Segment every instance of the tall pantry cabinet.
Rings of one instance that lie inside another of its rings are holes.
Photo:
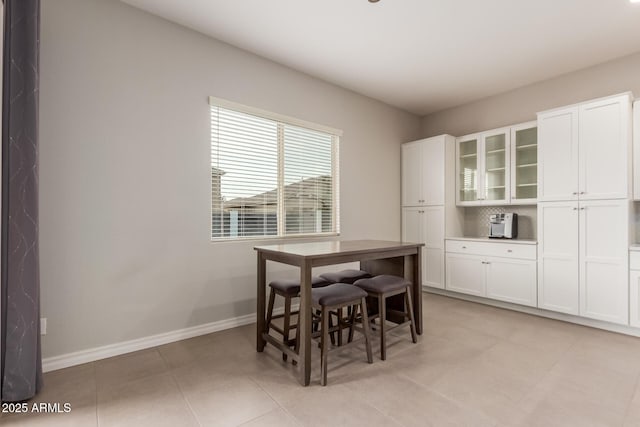
[[[542,308],[622,324],[629,324],[628,250],[630,241],[631,155],[631,93],[626,93],[538,114],[539,203],[538,208],[538,306]]]
[[[402,241],[408,242],[424,243],[422,259],[422,282],[424,286],[443,288],[445,283],[444,244],[445,234],[459,235],[462,225],[462,218],[455,205],[454,193],[455,179],[455,138],[449,135],[442,135],[403,144],[401,152],[402,184]]]

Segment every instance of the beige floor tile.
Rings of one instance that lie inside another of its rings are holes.
[[[155,347],[151,349],[145,350],[103,360],[96,362],[96,378],[98,391],[125,383],[129,381],[135,381],[143,378],[160,374],[167,371],[167,367],[159,352]]]
[[[117,426],[194,426],[198,425],[174,378],[170,374],[166,373],[120,384],[98,392],[98,419],[100,427]]]
[[[302,393],[282,405],[286,411],[295,417],[302,425],[311,426],[400,426],[400,424],[385,415],[352,393],[346,386],[339,384],[330,384],[325,387],[316,387],[308,388]]]
[[[353,395],[373,406],[379,411],[404,426],[490,426],[494,424],[492,420],[476,411],[463,407],[455,402],[431,391],[405,377],[397,375],[396,370],[391,368],[389,369],[380,369],[368,377],[359,379],[345,384]],[[379,386],[384,383],[384,387]]]
[[[3,427],[17,427],[21,426],[30,427],[84,427],[97,426],[96,403],[77,406],[72,406],[70,413],[35,413],[17,414],[7,417],[3,417],[0,423]]]
[[[496,422],[504,420],[504,408],[516,405],[535,385],[540,380],[540,376],[547,372],[553,363],[552,359],[538,363],[536,359],[537,355],[529,355],[528,350],[509,343],[503,342],[482,353],[478,358],[459,365],[455,369],[436,379],[428,388],[447,397],[465,406],[479,411]],[[514,358],[523,358],[518,361]]]
[[[550,387],[540,387],[524,398],[519,407],[526,415],[514,425],[524,425],[540,427],[553,426],[563,427],[568,426],[572,427],[593,426],[621,426],[624,418],[623,414],[595,396],[581,389],[574,384],[563,383]]]
[[[2,425],[5,425],[5,418],[14,418],[6,425],[23,425],[46,426],[67,425],[74,426],[93,425],[97,424],[96,411],[96,391],[95,368],[94,363],[91,363],[54,371],[44,374],[43,383],[43,388],[35,398],[27,402],[30,412],[25,414],[3,414]],[[47,413],[44,408],[39,412],[31,412],[34,404],[40,409],[42,404],[48,405],[53,412]],[[65,404],[69,404],[71,409],[68,413],[58,413],[56,407],[63,411]]]
[[[640,426],[640,381],[638,381],[634,395],[628,407],[627,411],[625,415],[625,426]]]
[[[250,379],[242,377],[240,378],[219,378],[214,387],[205,392],[184,391],[185,396],[200,425],[205,426],[232,426],[244,423],[266,414],[278,408],[277,404],[266,392]]]
[[[280,408],[273,410],[266,414],[240,425],[243,427],[297,427],[303,425],[293,417]]]
[[[212,353],[219,352],[224,352],[224,347],[214,343],[211,334],[202,336],[176,342],[157,347],[168,368],[176,368],[181,367],[202,359],[210,357]]]
[[[438,378],[454,370],[458,369],[458,365],[468,362],[478,357],[482,354],[483,350],[465,343],[428,335],[421,336],[421,344],[405,352],[395,359],[387,360],[396,369],[398,374],[410,377],[414,381],[424,385],[430,385]]]

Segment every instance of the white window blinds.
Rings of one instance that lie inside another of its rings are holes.
[[[302,126],[294,118],[295,124],[289,124],[278,116],[280,120],[264,117],[267,113],[260,111],[257,115],[237,110],[249,107],[234,109],[211,102],[211,131],[212,239],[254,238],[299,235],[338,234],[338,173],[337,169],[338,135],[324,131]]]

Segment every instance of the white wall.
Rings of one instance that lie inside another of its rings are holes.
[[[428,115],[422,119],[423,137],[447,133],[458,136],[536,119],[536,112],[631,90],[636,97],[640,96],[640,52],[632,55],[517,89],[457,107]]]
[[[399,143],[418,138],[420,131],[420,118],[297,72],[130,7],[116,0],[43,0],[42,7],[41,53],[40,204],[42,316],[48,318],[48,332],[43,341],[44,358],[207,323],[255,312],[255,242],[210,243],[210,174],[209,95],[342,129],[341,166],[342,238],[400,239],[399,192],[400,188]]]

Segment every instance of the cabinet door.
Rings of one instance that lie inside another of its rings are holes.
[[[402,161],[402,206],[416,206],[421,205],[423,200],[422,187],[422,170],[421,166],[422,158],[422,146],[420,141],[408,143],[402,145],[401,153]]]
[[[536,261],[493,257],[486,259],[486,289],[487,297],[509,302],[535,307],[537,304],[537,284]]]
[[[538,196],[540,201],[548,201],[577,200],[578,186],[578,107],[538,114],[538,171],[539,175],[538,182]]]
[[[633,107],[633,178],[633,184],[634,200],[640,200],[640,100],[634,102]]]
[[[628,308],[629,300],[628,289],[628,258],[629,236],[628,226],[629,216],[629,206],[627,201],[619,200],[596,201],[580,202],[580,315],[590,318],[628,325]]]
[[[421,167],[422,173],[422,185],[425,205],[444,205],[445,197],[445,137],[435,137],[424,141],[422,144],[422,163]]]
[[[485,266],[483,257],[474,255],[467,255],[446,253],[446,289],[452,291],[481,296],[486,296],[485,277]]]
[[[579,165],[580,175],[579,184],[580,200],[587,200],[627,198],[629,193],[629,161],[631,154],[631,137],[630,128],[631,118],[630,99],[627,95],[593,102],[580,106],[579,127]]]
[[[481,179],[479,181],[479,191],[482,195],[479,199],[484,201],[485,204],[508,203],[510,196],[510,160],[510,129],[499,129],[497,130],[485,132],[482,137],[482,155],[479,163],[483,172]]]
[[[520,125],[511,128],[511,203],[516,204],[535,203],[537,199],[537,183],[538,175],[537,146],[538,135],[536,122],[531,122]]]
[[[458,205],[470,205],[477,204],[479,198],[483,197],[478,193],[479,187],[479,168],[480,138],[478,134],[457,139],[456,147],[457,161],[456,172],[457,194],[456,199]]]
[[[423,284],[430,287],[444,288],[444,206],[438,206],[436,207],[426,207],[422,209],[422,214],[423,220],[422,227],[424,231],[424,240],[425,246],[423,250]]]
[[[407,207],[402,209],[402,242],[424,243],[423,228],[423,221],[424,215],[421,213],[423,208],[415,207]]]
[[[547,202],[538,204],[538,307],[545,309],[577,315],[579,311],[579,265],[578,261],[579,247],[578,202]]]
[[[636,327],[640,327],[640,270],[631,270],[629,278],[630,286],[630,325]]]

